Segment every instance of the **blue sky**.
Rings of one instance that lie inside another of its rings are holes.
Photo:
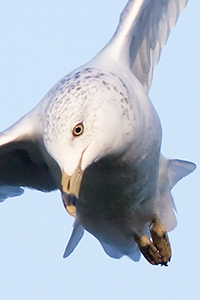
[[[3,300],[85,299],[89,300],[130,299],[166,300],[171,299],[199,299],[200,285],[199,286],[200,266],[199,256],[200,242],[199,233],[200,223],[199,168],[193,174],[184,179],[174,188],[173,192],[178,212],[178,226],[170,235],[173,253],[172,260],[168,268],[151,266],[142,258],[138,264],[126,258],[115,260],[110,258],[105,254],[98,241],[92,236],[86,233],[79,245],[72,255],[64,260],[62,256],[71,231],[73,220],[64,210],[59,192],[45,194],[34,191],[26,191],[23,196],[7,200],[0,205],[0,295]],[[0,130],[5,129],[34,107],[55,82],[68,72],[89,60],[101,49],[110,38],[117,26],[119,15],[126,2],[125,0],[96,1],[32,0],[24,0],[8,1],[2,0],[0,4],[0,90],[1,94],[0,105]],[[200,60],[199,56],[200,42],[199,2],[190,0],[188,6],[182,13],[162,53],[161,60],[155,70],[153,84],[150,95],[161,120],[163,128],[163,139],[162,152],[167,157],[191,160],[200,166],[199,155],[200,144],[199,140],[200,122],[199,114],[200,108],[199,100]]]

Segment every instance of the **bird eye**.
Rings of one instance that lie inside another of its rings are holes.
[[[78,123],[78,124],[74,126],[72,133],[74,136],[78,136],[82,134],[84,130],[84,128],[83,123]]]

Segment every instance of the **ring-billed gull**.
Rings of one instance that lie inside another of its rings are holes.
[[[167,159],[160,154],[161,136],[161,127],[159,118],[148,96],[152,80],[153,69],[159,59],[161,50],[178,18],[179,13],[186,5],[187,0],[130,0],[122,12],[117,30],[111,40],[94,59],[64,77],[53,87],[36,107],[11,127],[0,134],[0,199],[20,195],[23,191],[22,187],[29,187],[44,191],[61,190],[63,202],[67,210],[75,219],[73,231],[63,257],[70,255],[82,237],[85,229],[91,233],[99,240],[105,251],[110,257],[119,258],[126,255],[135,261],[139,260],[140,251],[151,264],[166,265],[172,256],[167,231],[172,230],[176,224],[175,209],[171,190],[176,183],[195,169],[195,164],[185,161]]]

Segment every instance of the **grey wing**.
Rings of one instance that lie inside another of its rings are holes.
[[[131,42],[130,49],[130,57],[131,67],[134,74],[139,80],[143,85],[148,92],[151,86],[153,70],[154,66],[158,63],[160,56],[161,51],[167,40],[169,36],[171,30],[175,25],[180,12],[187,4],[187,0],[151,0],[146,6],[142,12],[139,19],[137,23],[137,30],[134,30]]]
[[[58,165],[47,152],[43,142],[42,135],[40,132],[40,126],[39,122],[41,122],[40,118],[37,118],[37,110],[33,111],[28,114],[10,128],[0,134],[0,201],[6,200],[4,198],[21,195],[23,191],[22,187],[27,187],[37,189],[43,191],[51,191],[59,188],[61,180],[61,173]]]
[[[123,39],[125,48],[121,47],[126,56],[127,54],[131,69],[133,73],[142,84],[147,92],[148,92],[151,86],[153,70],[154,66],[158,63],[162,49],[168,38],[171,30],[175,25],[180,12],[186,5],[188,0],[130,0],[121,14],[120,21],[115,37],[123,36]]]
[[[2,185],[1,187],[0,185],[0,202],[3,202],[6,198],[11,197],[15,197],[20,195],[23,194],[24,190],[20,187],[11,186],[7,185],[6,186]]]

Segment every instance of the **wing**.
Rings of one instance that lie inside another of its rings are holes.
[[[6,186],[2,185],[1,187],[0,185],[0,202],[3,202],[6,198],[11,197],[19,196],[19,195],[23,194],[24,190],[20,187],[10,186]]]
[[[171,30],[175,25],[178,17],[181,10],[186,6],[187,0],[154,0],[149,2],[146,6],[142,12],[137,24],[137,30],[134,31],[131,41],[130,50],[130,56],[131,66],[132,70],[135,75],[141,82],[147,91],[149,91],[152,81],[153,67],[158,63],[160,56],[161,51],[167,40],[169,36]]]
[[[19,186],[32,188],[44,191],[50,191],[59,188],[61,180],[61,175],[59,166],[51,157],[47,152],[43,142],[42,135],[43,125],[42,127],[41,105],[39,105],[10,128],[0,134],[0,201],[2,201],[8,197],[20,195],[23,191]]]
[[[180,12],[186,5],[188,0],[130,0],[122,12],[117,30],[114,36],[109,44],[114,46],[118,45],[115,48],[119,49],[121,58],[123,60],[129,61],[132,72],[142,84],[147,92],[149,91],[152,81],[153,68],[158,63],[162,49],[168,38],[171,30],[175,25]]]

